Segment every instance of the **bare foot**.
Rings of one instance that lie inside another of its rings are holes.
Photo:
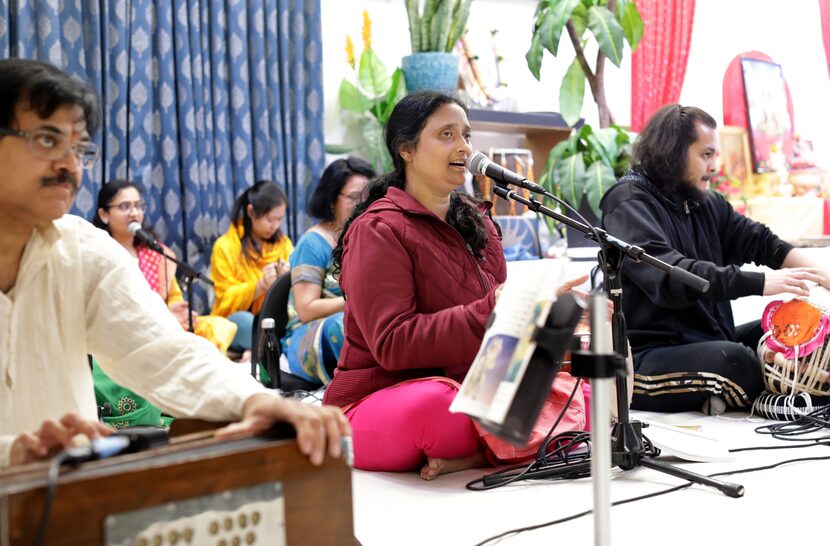
[[[473,468],[483,467],[488,464],[483,452],[480,451],[470,456],[463,458],[452,459],[432,458],[428,458],[427,462],[422,468],[420,472],[420,477],[424,480],[432,480],[441,475]]]

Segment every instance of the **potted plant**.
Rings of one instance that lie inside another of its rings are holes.
[[[584,199],[588,207],[581,210],[594,214],[589,220],[595,223],[600,214],[599,202],[603,194],[630,167],[632,139],[628,132],[615,125],[613,116],[607,104],[604,87],[605,60],[619,67],[626,42],[633,52],[643,37],[644,26],[634,0],[540,0],[535,13],[531,45],[526,55],[528,68],[538,81],[545,49],[557,57],[560,38],[566,34],[573,46],[574,57],[561,83],[559,93],[559,110],[565,121],[572,125],[579,120],[583,104],[586,79],[598,111],[600,130],[595,130],[585,124],[551,150],[539,183],[577,209],[581,207]],[[596,61],[592,69],[585,53],[585,46],[593,41],[597,49]],[[555,228],[553,220],[546,218],[546,222],[551,230]]]
[[[413,91],[424,89],[441,89],[452,91],[456,90],[458,79],[458,57],[452,53],[456,43],[465,30],[472,0],[406,0],[406,6],[411,40],[412,54],[402,59],[402,67],[408,90]]]
[[[358,63],[356,62],[353,41],[347,35],[345,48],[348,63],[354,72],[354,76],[348,76],[342,80],[339,91],[339,101],[342,109],[357,115],[366,146],[364,150],[366,156],[377,172],[387,173],[392,171],[392,162],[383,140],[383,128],[397,102],[406,94],[401,69],[397,68],[391,74],[371,47],[371,21],[368,12],[364,10],[362,34],[364,47]],[[329,153],[345,153],[355,148],[341,146],[327,146]]]
[[[537,6],[534,22],[531,45],[526,55],[527,67],[538,81],[544,52],[549,51],[553,56],[557,56],[560,38],[565,30],[572,44],[575,55],[561,83],[559,96],[560,112],[569,125],[575,123],[579,118],[583,102],[586,78],[598,109],[600,127],[609,127],[614,121],[607,104],[604,87],[604,74],[606,58],[619,68],[622,61],[624,41],[634,50],[642,39],[644,28],[643,22],[633,0],[541,0]],[[590,66],[585,53],[585,46],[592,41],[596,43],[598,51],[594,69]]]
[[[631,163],[631,136],[627,131],[617,126],[594,130],[588,125],[584,125],[569,138],[557,144],[551,151],[543,172],[538,183],[578,210],[584,198],[587,202],[589,209],[597,218],[600,214],[599,203],[605,191],[621,176],[627,171]],[[550,228],[554,227],[551,219],[545,217]]]

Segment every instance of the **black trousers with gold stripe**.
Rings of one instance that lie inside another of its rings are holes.
[[[635,373],[632,408],[650,411],[674,412],[700,410],[705,400],[715,394],[721,396],[729,407],[749,407],[763,389],[762,370],[756,355],[757,344],[763,332],[759,320],[736,327],[737,342],[725,341],[714,341],[647,349],[633,355]]]

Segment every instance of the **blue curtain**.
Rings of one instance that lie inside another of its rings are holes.
[[[91,176],[87,175],[72,212],[90,219],[94,213],[95,199],[103,181],[126,177],[140,182],[145,190],[149,217],[161,239],[196,269],[207,273],[213,241],[228,228],[230,208],[236,196],[259,179],[273,180],[286,190],[290,203],[285,228],[294,241],[310,223],[304,214],[307,192],[324,168],[320,0],[37,0],[0,0],[0,55],[46,60],[91,83],[102,98],[103,126],[96,138],[102,147],[102,159]],[[208,308],[209,292],[194,284],[195,307],[201,312]]]

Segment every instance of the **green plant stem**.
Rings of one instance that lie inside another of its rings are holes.
[[[605,128],[615,123],[614,119],[607,102],[604,85],[604,68],[606,57],[600,52],[598,52],[596,66],[597,93],[594,95],[598,110],[600,127]]]
[[[588,63],[582,46],[572,21],[568,21],[566,27],[577,58],[589,83],[593,95],[595,92],[596,80],[595,76]]]
[[[597,52],[596,70],[592,71],[590,66],[587,61],[584,50],[572,22],[568,21],[566,25],[567,31],[575,52],[576,57],[579,63],[582,68],[589,85],[593,97],[598,109],[600,128],[606,128],[615,122],[608,106],[604,88],[604,73],[605,57],[601,50]]]

